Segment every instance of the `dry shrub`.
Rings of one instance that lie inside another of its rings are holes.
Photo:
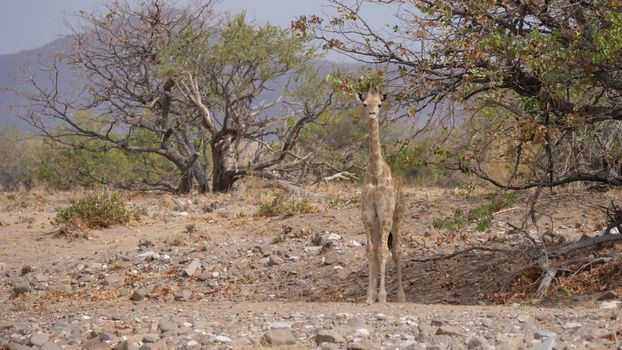
[[[92,229],[95,228],[105,228],[115,225],[128,223],[131,219],[138,219],[138,213],[129,208],[126,201],[116,192],[103,188],[94,191],[80,198],[72,203],[69,207],[63,208],[59,211],[53,221],[55,225],[67,224],[82,228]]]

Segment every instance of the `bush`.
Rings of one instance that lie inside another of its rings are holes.
[[[436,229],[455,230],[461,229],[466,225],[470,223],[475,223],[477,231],[485,231],[490,228],[494,213],[510,206],[514,204],[517,199],[516,194],[512,193],[513,194],[501,195],[493,194],[485,203],[471,210],[469,210],[465,216],[462,210],[456,209],[453,216],[434,218],[433,225]]]
[[[64,224],[72,224],[81,228],[104,228],[119,224],[123,224],[128,222],[132,219],[138,219],[138,214],[134,211],[128,208],[127,203],[118,193],[107,189],[99,189],[82,197],[66,208],[61,209],[53,220],[53,224],[57,225]]]
[[[282,215],[289,216],[299,213],[310,213],[313,209],[306,199],[298,200],[288,199],[280,192],[273,192],[273,200],[269,202],[262,202],[255,216],[265,216],[269,217]]]

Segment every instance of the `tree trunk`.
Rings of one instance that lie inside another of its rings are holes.
[[[192,189],[193,185],[194,173],[191,167],[189,167],[182,172],[176,192],[178,194],[185,194],[189,193]]]
[[[193,165],[193,171],[194,177],[197,181],[199,187],[198,189],[199,193],[206,193],[210,191],[209,186],[207,175],[207,173],[201,165],[199,161],[196,161]]]
[[[215,192],[228,192],[236,180],[235,173],[232,171],[227,171],[225,162],[225,158],[228,148],[225,144],[225,142],[217,142],[212,142],[212,161],[213,165],[212,182],[212,190]]]

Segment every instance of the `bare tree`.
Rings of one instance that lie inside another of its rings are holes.
[[[96,152],[118,149],[145,156],[145,166],[158,166],[159,162],[147,161],[148,157],[160,157],[173,164],[177,173],[177,184],[156,176],[143,177],[143,186],[181,193],[189,192],[197,183],[200,192],[209,191],[210,170],[214,191],[226,191],[239,178],[252,172],[269,177],[269,169],[295,155],[290,154],[300,129],[318,115],[307,115],[304,108],[286,110],[278,103],[287,99],[283,87],[291,76],[309,73],[300,69],[316,57],[307,40],[270,25],[259,26],[248,22],[243,15],[219,20],[212,10],[212,0],[181,9],[170,7],[162,0],[151,0],[134,7],[123,2],[110,2],[98,13],[79,12],[80,23],[73,28],[72,45],[68,52],[56,53],[37,75],[46,73],[48,80],[42,83],[32,75],[27,86],[17,91],[25,103],[15,108],[19,115],[53,141],[70,147]],[[272,143],[274,154],[259,164],[231,169],[227,168],[225,160],[235,149],[240,140],[255,140]],[[73,75],[73,94],[68,93],[62,84],[67,80],[62,74],[66,65]],[[319,113],[330,105],[329,95],[325,94],[322,103],[316,103],[308,110]],[[289,117],[296,121],[285,128],[276,128]],[[272,89],[284,92],[283,97],[267,94]],[[158,173],[162,169],[152,168],[147,173]]]
[[[512,189],[554,186],[579,181],[591,181],[614,185],[622,185],[622,155],[619,129],[622,118],[622,86],[618,83],[622,50],[620,4],[614,1],[579,2],[566,0],[517,2],[370,0],[348,1],[330,0],[338,15],[327,18],[303,16],[292,25],[302,33],[323,40],[327,46],[363,62],[388,65],[401,80],[397,81],[407,103],[420,108],[437,105],[442,100],[456,100],[477,115],[481,126],[492,122],[493,129],[482,129],[471,138],[465,152],[454,158],[451,167],[472,173],[503,188]],[[394,21],[381,28],[373,28],[365,17],[365,8],[370,6],[388,6],[395,12]],[[484,164],[500,160],[514,165],[508,176],[498,177]]]

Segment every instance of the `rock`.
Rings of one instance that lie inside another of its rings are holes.
[[[259,246],[255,247],[255,250],[260,253],[263,257],[267,257],[271,255],[272,255],[272,246],[268,245],[261,245],[263,246]]]
[[[322,343],[318,348],[320,350],[340,350],[340,346],[338,344],[325,342],[326,343]]]
[[[545,341],[538,346],[536,347],[534,347],[534,349],[541,350],[552,350],[555,348],[556,342],[555,338],[547,338]]]
[[[32,277],[38,282],[47,282],[49,281],[49,277],[46,275],[42,273],[37,273]]]
[[[155,343],[159,341],[160,341],[160,336],[155,334],[147,334],[143,336],[142,341],[145,343]]]
[[[467,345],[468,349],[477,349],[486,348],[488,347],[488,343],[486,339],[482,337],[475,335],[474,335],[467,339]]]
[[[616,300],[613,300],[609,301],[603,301],[600,305],[599,307],[602,309],[617,309],[619,306],[621,302],[622,301]]]
[[[13,288],[13,292],[17,295],[17,294],[21,294],[29,292],[31,288],[28,282],[20,282],[16,284],[15,284]]]
[[[271,329],[291,329],[293,323],[291,322],[273,322],[275,323],[271,323],[269,327]]]
[[[440,320],[433,319],[432,321],[431,319],[431,326],[437,327],[441,327],[443,324],[444,323]]]
[[[201,265],[201,263],[199,259],[193,259],[188,265],[184,271],[184,273],[188,276],[193,276],[197,270]]]
[[[325,238],[326,241],[334,241],[341,240],[341,236],[335,233],[329,233]]]
[[[189,301],[192,296],[192,291],[188,290],[182,290],[180,291],[179,291],[175,294],[174,299],[177,301]]]
[[[200,343],[194,340],[190,340],[186,343],[185,348],[188,349],[199,349],[200,347]]]
[[[272,328],[265,332],[260,341],[263,346],[268,347],[270,346],[275,347],[296,344],[296,339],[292,332],[289,328]]]
[[[347,246],[352,247],[360,247],[362,246],[361,243],[360,243],[356,240],[350,240],[347,244]]]
[[[328,343],[332,343],[341,344],[346,342],[345,338],[340,334],[333,330],[320,330],[316,335],[315,339],[316,345],[319,345],[326,342]]]
[[[602,301],[618,299],[619,298],[617,293],[615,291],[611,290],[607,291],[597,298],[597,301]]]
[[[41,346],[41,350],[61,350],[62,348],[60,345],[53,342],[47,342]]]
[[[214,342],[224,343],[228,343],[232,342],[232,339],[226,336],[218,335],[213,338]]]
[[[131,342],[126,340],[117,344],[113,349],[116,350],[139,350],[139,349],[138,345],[133,342]]]
[[[171,321],[162,319],[158,322],[158,326],[160,330],[162,333],[171,331],[172,332],[177,332],[179,328],[178,325]]]
[[[278,256],[274,255],[270,255],[268,262],[268,266],[271,266],[280,265],[284,263],[284,260]]]
[[[137,255],[137,257],[140,257],[145,258],[146,261],[150,261],[159,260],[161,255],[153,251],[148,251]]]
[[[369,341],[365,339],[359,341],[353,342],[349,344],[348,345],[348,349],[355,350],[372,350],[381,348],[378,345],[374,344]]]
[[[557,337],[557,334],[555,332],[543,330],[538,330],[534,332],[534,339],[552,338]]]
[[[437,335],[460,336],[464,335],[463,332],[460,328],[451,326],[442,326],[437,329],[437,330],[435,334]]]
[[[7,322],[9,321],[0,321],[0,331],[3,331],[11,329],[15,327],[16,326],[12,323]]]
[[[368,338],[370,337],[370,333],[368,329],[364,328],[359,328],[354,331],[354,335],[361,338]]]
[[[207,271],[202,271],[197,277],[198,280],[201,281],[205,281],[212,278],[212,273]]]
[[[113,343],[117,341],[118,339],[119,338],[115,335],[109,332],[101,332],[100,334],[99,332],[99,337],[100,341],[104,342]]]
[[[135,290],[130,297],[130,300],[137,301],[141,301],[145,299],[145,293],[139,290]]]
[[[41,346],[49,341],[49,336],[45,334],[41,333],[36,333],[31,335],[29,340],[29,344],[36,346]]]
[[[121,276],[115,273],[109,275],[104,278],[103,285],[113,285],[119,283],[123,280]]]
[[[563,325],[562,326],[563,329],[568,329],[566,330],[574,329],[572,330],[577,329],[582,327],[582,325],[580,323],[576,322],[569,322]]]
[[[17,343],[9,342],[6,346],[8,350],[30,350],[31,348],[31,347]]]
[[[323,264],[326,265],[333,265],[338,263],[339,261],[337,257],[334,255],[332,254],[325,257]]]
[[[521,323],[525,323],[529,321],[529,316],[525,315],[521,315],[523,314],[519,315],[518,314],[517,320]]]

